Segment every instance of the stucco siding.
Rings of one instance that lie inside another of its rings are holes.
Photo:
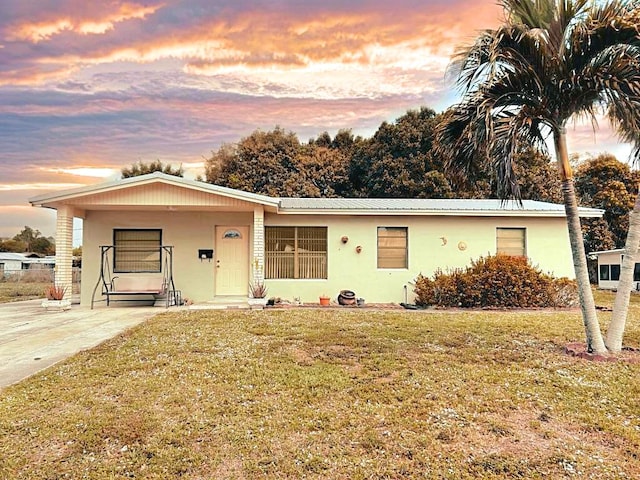
[[[293,215],[282,216],[266,214],[265,225],[327,226],[328,236],[328,278],[324,280],[266,280],[271,295],[291,299],[298,297],[307,302],[317,301],[320,294],[325,293],[334,298],[341,289],[350,289],[369,302],[400,302],[405,300],[405,285],[407,286],[408,300],[412,300],[412,281],[420,273],[430,275],[438,269],[456,268],[468,265],[470,261],[484,255],[496,253],[496,227],[526,227],[527,253],[533,263],[546,272],[550,272],[557,276],[574,277],[566,225],[564,218],[519,218],[383,216],[370,216],[366,217]],[[408,227],[408,269],[377,269],[377,227]],[[346,244],[341,243],[342,236],[350,238]],[[357,253],[356,246],[362,246],[361,252]]]
[[[162,243],[174,247],[173,267],[175,287],[182,292],[182,296],[196,301],[210,300],[214,297],[216,259],[202,261],[198,256],[198,249],[215,249],[215,229],[216,225],[227,226],[249,226],[252,233],[253,210],[249,212],[224,213],[206,212],[159,212],[137,211],[118,212],[110,211],[87,211],[83,231],[83,258],[81,303],[85,305],[90,304],[93,289],[99,279],[100,265],[100,245],[113,245],[113,228],[126,229],[162,229]],[[109,254],[109,261],[112,267],[113,256]],[[121,277],[128,274],[116,274]],[[96,299],[101,299],[97,294]]]

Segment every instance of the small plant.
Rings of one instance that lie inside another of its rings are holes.
[[[253,298],[265,298],[268,292],[268,290],[266,286],[263,282],[258,282],[251,284],[250,282],[249,286],[249,290],[252,297]]]
[[[50,300],[63,300],[66,292],[67,288],[66,286],[58,285],[53,284],[46,287],[44,292],[47,299]]]

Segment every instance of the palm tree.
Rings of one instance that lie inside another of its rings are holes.
[[[620,352],[622,348],[622,342],[627,318],[630,295],[633,283],[634,269],[639,257],[638,252],[640,245],[640,194],[637,194],[634,207],[629,216],[629,228],[625,244],[624,254],[621,266],[618,288],[613,307],[612,318],[608,329],[605,343],[610,352]]]
[[[592,352],[603,353],[607,350],[600,330],[589,280],[571,167],[566,142],[566,124],[578,117],[590,119],[595,129],[598,114],[605,113],[624,138],[640,143],[640,73],[639,0],[624,1],[574,0],[500,0],[506,14],[504,23],[496,29],[483,31],[472,45],[457,54],[452,64],[452,70],[464,95],[460,103],[452,107],[437,131],[441,152],[448,157],[447,166],[457,172],[468,173],[474,171],[479,154],[490,158],[499,181],[499,194],[504,198],[520,196],[513,164],[514,156],[526,146],[532,146],[547,154],[547,138],[553,139],[563,197],[588,349]]]

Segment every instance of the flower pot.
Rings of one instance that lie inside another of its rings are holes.
[[[263,308],[267,305],[268,299],[266,298],[248,298],[248,303],[251,308],[259,309]]]
[[[329,306],[330,304],[330,298],[328,297],[319,297],[319,301],[321,306]]]
[[[71,308],[71,300],[67,299],[59,300],[49,300],[47,299],[42,302],[41,306],[47,310],[50,308],[55,308],[61,310],[67,310]]]

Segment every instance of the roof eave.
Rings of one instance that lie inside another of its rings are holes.
[[[165,174],[158,171],[150,174],[76,188],[33,197],[28,200],[32,206],[54,208],[56,204],[79,197],[98,194],[115,190],[119,190],[133,186],[140,186],[158,182],[170,185],[174,185],[189,188],[203,192],[220,195],[276,208],[279,206],[280,199],[206,183]]]
[[[548,210],[470,210],[472,209],[458,210],[428,209],[361,209],[305,209],[279,208],[278,214],[292,215],[296,214],[301,215],[345,215],[372,216],[376,215],[411,216],[473,216],[496,217],[541,217],[564,218],[566,213],[562,210],[558,211]],[[601,210],[591,209],[579,209],[579,216],[585,218],[600,218],[605,212]]]

